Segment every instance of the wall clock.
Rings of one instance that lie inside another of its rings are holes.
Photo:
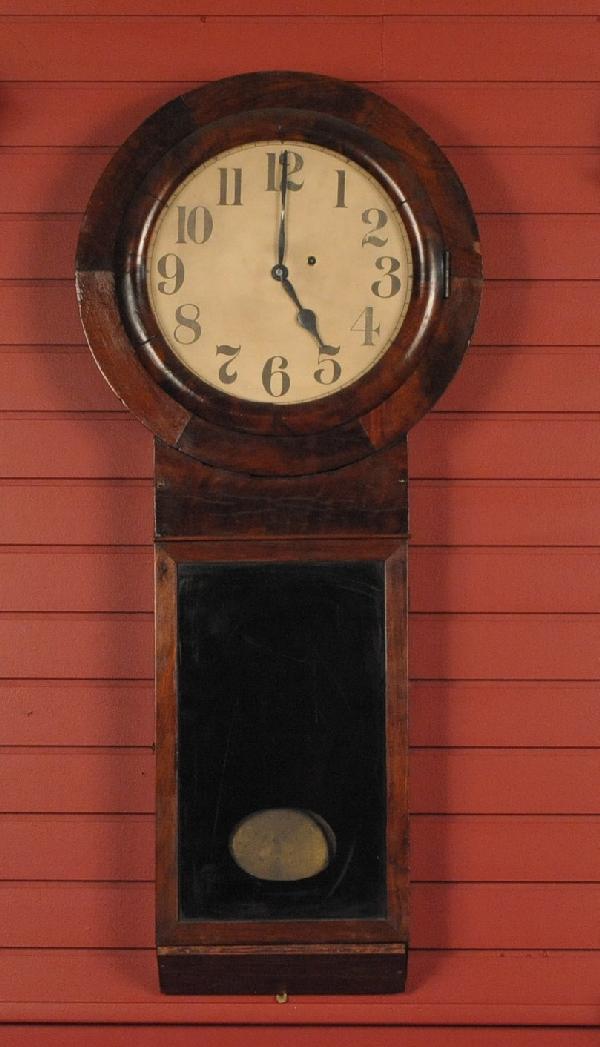
[[[217,82],[182,95],[151,116],[118,151],[96,188],[82,223],[76,279],[84,329],[97,362],[121,400],[156,434],[157,946],[161,988],[168,993],[390,992],[404,989],[408,941],[406,658],[407,431],[436,401],[456,370],[471,335],[479,303],[481,269],[475,222],[463,188],[443,154],[410,119],[382,99],[352,84],[308,74],[256,73]]]

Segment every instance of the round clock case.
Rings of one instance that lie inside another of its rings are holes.
[[[476,224],[462,185],[442,152],[410,119],[380,97],[354,85],[309,73],[255,73],[216,82],[178,97],[149,118],[116,153],[97,186],[84,219],[77,256],[77,283],[83,326],[96,361],[119,397],[162,441],[207,464],[257,475],[300,475],[337,468],[366,457],[398,440],[430,407],[448,384],[468,344],[480,302],[481,266]],[[296,300],[274,278],[284,153],[288,187],[285,262]],[[321,156],[329,182],[309,183],[314,156]],[[199,355],[193,357],[188,340],[197,341]],[[301,320],[312,312],[312,332]],[[193,338],[206,319],[204,337]],[[243,360],[249,379],[241,383]]]

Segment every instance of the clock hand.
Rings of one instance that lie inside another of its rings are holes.
[[[316,314],[311,310],[303,307],[292,285],[287,276],[287,271],[286,267],[282,267],[281,275],[277,276],[274,271],[273,275],[281,282],[283,288],[294,303],[298,310],[297,317],[298,323],[314,337],[319,347],[320,352],[331,355],[335,355],[339,351],[339,347],[330,346],[323,342],[318,330]]]
[[[280,214],[278,244],[278,266],[281,268],[284,262],[286,246],[286,216],[288,165],[288,153],[286,149],[283,153],[281,177],[280,204]]]

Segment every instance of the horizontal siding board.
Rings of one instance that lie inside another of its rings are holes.
[[[383,77],[390,80],[401,79],[430,80],[434,78],[448,80],[516,80],[546,81],[597,80],[599,70],[598,23],[593,19],[530,18],[526,19],[465,17],[451,19],[415,18],[391,18],[386,22],[383,34]]]
[[[465,184],[473,207],[478,212],[517,213],[557,213],[598,212],[599,204],[597,185],[598,153],[595,149],[535,148],[481,148],[447,147],[445,151]],[[536,244],[528,244],[527,249],[533,248]],[[490,85],[479,85],[483,90]]]
[[[496,749],[425,749],[412,751],[411,762],[410,807],[413,813],[472,813],[492,814],[549,813],[570,815],[599,813],[597,782],[600,757],[597,749],[579,750],[536,749],[524,750]]]
[[[463,180],[475,211],[486,213],[593,213],[599,210],[597,184],[598,150],[582,148],[490,148],[445,146],[445,152]],[[0,196],[4,213],[78,213],[84,210],[93,187],[114,151],[110,148],[40,147],[32,146],[0,149]]]
[[[456,749],[415,749],[411,754],[410,808],[414,814],[599,814],[597,782],[599,755],[596,749]],[[143,749],[88,750],[59,748],[34,750],[3,748],[0,752],[0,769],[3,785],[0,802],[3,813],[151,813],[154,809],[154,757],[151,751]]]
[[[61,481],[17,480],[0,483],[0,531],[4,542],[19,543],[49,543],[71,544],[75,541],[84,544],[109,543],[123,544],[151,542],[153,533],[153,484],[149,481]]]
[[[412,477],[448,479],[584,479],[600,477],[600,443],[597,439],[597,421],[591,414],[557,416],[538,414],[504,415],[455,414],[438,412],[425,417],[411,433],[409,443],[410,469]],[[25,414],[0,418],[0,476],[7,478],[146,478],[153,475],[153,443],[149,432],[130,415],[37,416]]]
[[[473,337],[473,345],[597,345],[600,322],[600,297],[597,283],[589,281],[561,281],[548,280],[538,282],[488,281],[485,285],[480,315]]]
[[[485,1036],[486,1047],[596,1047],[593,1030],[583,1028],[564,1030],[553,1028],[528,1029],[479,1027],[475,1024],[471,1029],[417,1027],[387,1027],[386,1042],[390,1047],[478,1047]],[[247,1045],[259,1044],[263,1047],[308,1047],[317,1035],[321,1047],[338,1047],[342,1034],[345,1047],[375,1047],[380,1042],[379,1032],[360,1027],[329,1028],[321,1026],[316,1030],[308,1028],[262,1026],[252,1032],[245,1030],[245,1041]],[[110,1026],[86,1024],[86,1047],[163,1047],[166,1032],[160,1027]],[[80,1047],[80,1031],[73,1026],[61,1025],[31,1028],[25,1025],[11,1025],[4,1028],[4,1047]],[[202,1047],[239,1047],[239,1029],[206,1027],[202,1031]],[[198,1030],[191,1027],[169,1025],[168,1037],[170,1047],[198,1047]]]
[[[600,372],[600,349],[583,346],[566,347],[471,348],[465,357],[458,374],[433,410],[469,412],[507,411],[518,412],[594,412],[598,406],[598,376]],[[0,411],[127,411],[103,378],[86,347],[40,347],[7,347],[0,351]]]
[[[597,84],[575,83],[444,83],[436,76],[432,83],[381,83],[368,85],[419,122],[441,146],[597,147],[597,108],[600,89]],[[3,143],[7,146],[88,146],[115,147],[152,112],[178,94],[196,85],[203,70],[196,68],[191,84],[179,81],[136,83],[56,83],[6,82],[3,86]],[[60,172],[56,181],[64,179]]]
[[[413,815],[411,819],[411,881],[458,882],[600,881],[600,817],[429,815]],[[150,881],[154,879],[154,820],[152,815],[2,815],[0,819],[0,829],[3,845],[0,855],[0,880],[110,881]]]
[[[599,545],[600,483],[596,481],[462,481],[413,479],[411,487],[411,532],[414,545],[531,545],[590,546]],[[153,491],[151,481],[7,480],[0,484],[0,528],[4,542],[12,544],[146,544],[153,539]]]
[[[491,415],[457,415],[437,413],[428,415],[414,428],[409,438],[409,458],[411,475],[416,477],[447,478],[591,478],[600,476],[600,443],[596,443],[597,423],[593,416]]]
[[[41,549],[12,553],[0,548],[0,605],[4,611],[93,611],[118,612],[141,611],[152,612],[154,607],[154,584],[153,553],[151,549],[85,550],[54,549],[46,552]]]
[[[0,827],[3,843],[0,859],[0,880],[108,881],[154,881],[155,845],[154,816],[149,815],[6,815],[0,816]]]
[[[369,17],[239,18],[233,23],[227,18],[148,17],[141,19],[33,17],[12,18],[4,15],[0,21],[6,56],[4,75],[7,80],[194,80],[198,73],[198,54],[202,55],[202,75],[209,79],[273,66],[273,54],[285,53],[287,67],[330,74],[349,79],[386,80],[496,80],[567,81],[595,80],[598,75],[598,23],[594,17],[479,18],[409,17],[388,19],[383,27],[378,19]],[[96,46],[92,52],[87,45],[92,35]],[[485,32],[486,48],[480,45]]]
[[[567,280],[521,281],[488,281],[485,287],[480,314],[473,337],[473,345],[517,346],[597,345],[600,325],[600,298],[597,281]],[[82,345],[82,329],[78,314],[74,286],[71,280],[46,281],[16,280],[0,282],[0,310],[4,316],[0,345]]]
[[[0,351],[0,410],[37,411],[126,411],[125,406],[108,385],[87,348],[80,347],[68,348],[49,346],[31,348],[8,348]]]
[[[600,897],[600,885],[498,884],[413,884],[411,888],[411,940],[415,948],[454,949],[539,949],[600,948],[600,926],[595,918]],[[2,921],[4,946],[20,948],[50,947],[59,948],[149,948],[154,943],[154,888],[153,884],[59,883],[36,882],[25,884],[5,881],[0,884],[0,914]]]
[[[411,881],[444,881],[457,882],[596,881],[600,880],[600,817],[486,816],[459,816],[413,815],[410,820],[411,845],[410,849]]]
[[[153,615],[71,615],[55,614],[47,616],[23,615],[0,615],[0,677],[48,678],[151,679],[154,675],[153,638]]]
[[[410,740],[414,746],[490,746],[527,747],[600,746],[600,706],[597,683],[528,681],[462,681],[454,683],[427,680],[411,682],[410,691]]]
[[[73,277],[75,265],[75,254],[80,223],[80,217],[75,215],[57,216],[12,216],[0,216],[0,279],[68,279]]]
[[[153,441],[148,431],[127,413],[120,418],[88,419],[84,416],[58,419],[23,416],[18,419],[0,419],[0,475],[18,477],[68,476],[73,477],[148,477],[153,475]]]
[[[526,884],[413,884],[411,888],[411,936],[417,948],[560,948],[598,948],[600,943],[600,923],[595,919],[600,901],[600,885]]]
[[[50,80],[55,81],[196,80],[200,69],[205,80],[273,67],[274,56],[284,54],[287,68],[316,72],[353,80],[382,78],[381,25],[378,18],[240,18],[235,21],[217,18],[181,18],[165,16],[161,17],[115,19],[102,17],[86,19],[68,18],[0,18],[0,31],[5,47],[4,78],[11,81]],[[585,18],[567,31],[577,56],[586,56],[590,32]]]
[[[600,548],[588,549],[417,547],[411,551],[411,610],[416,613],[489,612],[548,613],[593,613],[598,611],[598,594],[600,590]],[[114,549],[77,547],[0,547],[0,605],[5,612],[152,612],[154,605],[153,550],[139,547]]]
[[[600,635],[600,615],[418,614],[411,616],[410,672],[413,679],[434,679],[593,680],[597,678]],[[153,621],[151,615],[67,615],[58,613],[47,615],[25,614],[0,614],[0,676],[8,678],[149,679],[154,675],[153,648]],[[64,642],[66,634],[70,639],[69,645]]]
[[[597,244],[600,238],[600,215],[481,215],[479,223],[487,279],[536,280],[596,280],[600,278],[600,264]],[[70,279],[73,273],[75,253],[80,223],[79,215],[33,215],[0,215],[0,279]],[[362,235],[356,224],[357,236]],[[214,228],[218,237],[218,222]]]
[[[596,683],[497,681],[462,681],[455,683],[440,681],[414,681],[411,685],[410,738],[414,746],[446,746],[567,747],[600,745],[600,709]],[[145,684],[119,680],[111,681],[25,679],[0,681],[0,703],[3,710],[2,739],[4,745],[49,746],[151,746],[154,738],[154,690],[152,680]]]
[[[2,777],[2,792],[0,803],[4,812],[27,813],[150,813],[154,811],[154,756],[150,750],[132,748],[105,750],[59,749],[34,750],[0,749],[0,773]]]
[[[42,282],[32,280],[28,281],[12,281],[0,283],[0,312],[4,318],[0,336],[3,345],[34,345],[39,344],[80,345],[82,340],[82,328],[78,313],[74,281],[54,281]]]
[[[415,612],[584,612],[593,613],[599,610],[600,576],[600,549],[574,550],[524,549],[440,549],[430,547],[413,549],[411,556],[411,609]]]
[[[411,617],[411,641],[409,649],[409,671],[413,679],[445,679],[596,680],[600,661],[600,614],[586,615],[418,614]]]
[[[151,746],[154,741],[154,681],[143,684],[124,681],[61,681],[27,679],[23,680],[0,680],[0,706],[2,710],[1,738],[4,745],[47,746]]]
[[[483,215],[478,219],[485,270],[488,279],[598,279],[600,272],[597,245],[600,238],[600,216],[590,215],[583,216],[566,214],[542,215]]]
[[[599,541],[600,484],[593,482],[460,481],[416,480],[411,485],[411,531],[413,544],[476,545],[561,545],[566,546],[597,545]]]
[[[596,411],[598,407],[598,380],[600,373],[600,350],[588,347],[570,346],[566,347],[520,348],[471,348],[464,359],[458,374],[436,406],[436,410],[449,411]]]
[[[195,1029],[196,1038],[210,1032],[211,1023],[232,1023],[239,1041],[239,1025],[271,1022],[283,1029],[286,1037],[297,1024],[344,1025],[343,1037],[349,1032],[348,1024],[386,1025],[386,1042],[394,1024],[421,1022],[467,1025],[480,1020],[487,1025],[498,1022],[521,1025],[596,1023],[597,1003],[595,987],[600,976],[600,954],[596,952],[538,952],[462,951],[437,952],[412,950],[409,993],[384,997],[317,998],[299,997],[287,1008],[267,998],[171,998],[168,1009],[158,991],[154,950],[123,951],[18,949],[0,951],[0,995],[3,1020],[58,1021],[107,1021],[113,1023],[124,1020],[171,1022],[184,1021],[203,1026]],[[309,1045],[316,1030],[306,1026],[306,1041]],[[492,1029],[485,1029],[490,1047],[495,1047]],[[402,1027],[402,1045],[410,1031]],[[452,1030],[444,1029],[444,1036],[452,1036]],[[462,1037],[469,1030],[459,1029]],[[456,1047],[465,1042],[459,1038]]]
[[[2,196],[2,210],[6,213],[82,213],[85,209],[92,190],[114,151],[110,149],[71,148],[59,147],[21,147],[0,149],[0,192]]]
[[[284,17],[314,15],[344,16],[365,14],[364,0],[171,0],[168,11],[171,16],[216,16],[234,18],[245,15]],[[1,0],[0,14],[14,15],[73,16],[88,16],[165,15],[164,0],[50,0]],[[593,4],[588,0],[503,0],[478,0],[477,8],[479,15],[511,15],[516,16],[547,15],[589,15],[594,13]],[[472,0],[371,0],[368,9],[369,15],[449,15],[472,14],[473,8]]]
[[[0,13],[9,15],[76,16],[124,16],[131,15],[146,17],[159,15],[208,17],[215,16],[234,19],[241,16],[279,16],[284,17],[314,15],[346,16],[364,14],[364,0],[271,0],[228,0],[224,4],[217,0],[171,0],[167,13],[162,0],[51,0],[26,0],[21,9],[15,0],[1,0]],[[368,9],[370,14],[401,13],[406,0],[373,0]],[[551,0],[519,0],[535,6]],[[545,13],[570,13],[567,11],[553,11]],[[553,0],[554,4],[560,7],[561,0]],[[587,0],[574,0],[578,4],[584,4]],[[426,7],[428,0],[420,0]],[[492,3],[496,0],[486,0]]]

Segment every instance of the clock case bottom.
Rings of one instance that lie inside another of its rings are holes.
[[[406,440],[341,469],[291,478],[249,475],[209,467],[155,440],[157,589],[157,952],[160,990],[169,994],[315,994],[398,993],[405,989],[408,947],[408,819],[406,793],[407,738],[406,725],[406,619],[407,589],[405,569],[408,509]],[[382,799],[387,836],[384,878],[387,894],[384,910],[360,917],[342,913],[340,918],[300,918],[272,912],[266,919],[185,917],[182,907],[178,801],[177,713],[179,694],[177,662],[182,640],[177,622],[178,565],[211,564],[356,563],[373,561],[385,566],[387,724],[385,742],[386,794]]]
[[[397,993],[405,990],[408,953],[407,945],[402,944],[357,946],[330,945],[271,947],[267,953],[265,947],[158,948],[158,965],[161,991],[167,994],[249,994],[279,995],[312,994],[366,994]]]

